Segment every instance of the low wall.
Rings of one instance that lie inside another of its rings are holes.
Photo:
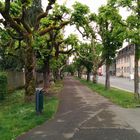
[[[24,72],[19,72],[9,71],[7,72],[8,80],[8,90],[12,90],[22,87],[24,87],[25,83],[25,76]],[[43,80],[43,76],[42,73],[36,73],[36,77],[37,83],[42,81]]]
[[[25,85],[25,77],[23,72],[17,72],[9,71],[7,72],[8,80],[8,90],[13,90],[17,88],[22,87]]]

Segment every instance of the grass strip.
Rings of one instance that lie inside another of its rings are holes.
[[[54,114],[56,113],[59,102],[58,98],[54,96],[50,97],[44,97],[44,105],[43,114],[38,116],[35,111],[35,103],[25,103],[24,100],[24,90],[17,90],[12,94],[7,97],[4,101],[0,102],[0,140],[15,140],[17,136],[18,136],[39,125],[53,117]],[[55,94],[58,90],[58,93],[62,88],[62,83],[58,83],[52,87],[55,89]],[[52,91],[53,93],[53,90]]]

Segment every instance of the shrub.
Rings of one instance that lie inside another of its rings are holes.
[[[0,72],[0,100],[3,100],[5,95],[7,92],[8,85],[7,87],[8,84],[7,79],[7,74],[3,72]]]

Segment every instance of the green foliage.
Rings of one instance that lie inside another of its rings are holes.
[[[134,15],[130,15],[127,19],[126,21],[127,23],[127,29],[128,27],[126,38],[130,40],[132,40],[130,41],[134,44],[140,44],[139,38],[140,36],[140,30],[138,26],[139,26],[140,22],[138,16]]]
[[[113,60],[115,56],[116,52],[117,49],[122,46],[123,40],[125,39],[124,34],[126,30],[126,29],[117,9],[109,5],[105,6],[103,6],[99,8],[99,12],[97,21],[99,28],[99,35],[101,36],[103,45],[104,47],[103,52],[102,54],[105,59],[106,57],[106,63],[108,63],[110,64]]]
[[[72,22],[74,22],[77,26],[87,24],[87,22],[86,18],[88,17],[84,16],[89,12],[89,7],[86,5],[84,5],[78,2],[77,2],[73,5],[74,11],[72,14]]]
[[[128,108],[135,108],[138,104],[139,106],[139,104],[138,100],[135,100],[133,93],[128,92],[123,90],[115,89],[117,88],[112,88],[109,90],[105,90],[104,85],[100,84],[94,84],[91,82],[86,82],[86,80],[80,80],[80,82],[84,84],[94,91],[95,92],[96,92],[101,95],[107,98],[114,103],[120,105],[121,107]]]
[[[95,13],[91,13],[89,16],[89,20],[92,21],[97,21],[97,15]]]
[[[96,42],[95,43],[92,39],[91,44],[86,43],[82,43],[78,46],[76,48],[78,58],[77,56],[75,59],[75,63],[77,70],[81,70],[80,69],[82,66],[86,68],[88,72],[92,72],[92,71],[96,72],[99,66],[97,65],[100,65],[102,58],[101,53],[103,48],[102,44]]]
[[[76,48],[77,54],[79,57],[76,61],[82,66],[86,67],[87,71],[90,72],[94,69],[94,71],[97,71],[98,67],[98,66],[100,63],[102,58],[100,57],[102,53],[102,46],[99,42],[98,36],[100,36],[99,33],[98,24],[97,26],[98,17],[95,13],[91,13],[88,7],[89,6],[84,5],[80,3],[75,3],[74,7],[74,11],[72,15],[72,20],[74,24],[75,24],[77,29],[81,34],[83,37],[84,39],[84,37],[91,42],[89,44],[83,43],[83,44],[81,43],[78,47],[78,44]],[[77,19],[77,14],[79,14],[78,17]]]
[[[51,14],[52,18],[56,21],[53,22],[59,21],[63,18],[62,17],[67,15],[70,14],[71,10],[64,5],[61,5],[55,4],[55,7],[54,5],[52,16]]]
[[[71,10],[72,9],[67,8],[65,5],[61,5],[60,7],[63,14],[65,13],[66,14],[70,14]]]
[[[3,11],[4,9],[4,3],[0,1],[0,11]]]
[[[56,112],[58,105],[58,99],[55,97],[49,97],[51,98],[44,97],[44,107],[43,114],[39,116],[35,114],[35,106],[34,102],[30,103],[25,103],[24,100],[24,92],[23,90],[17,91],[7,97],[8,98],[1,103],[0,104],[0,139],[3,140],[12,140],[16,139],[16,137],[24,133],[50,119]],[[58,87],[57,90],[58,92]]]
[[[7,94],[7,89],[8,89],[7,85],[8,85],[7,81],[7,77],[6,73],[0,72],[0,100],[3,100],[5,95]]]
[[[74,61],[74,65],[77,71],[81,71],[80,70],[83,65],[82,62],[80,58],[75,58]]]
[[[127,18],[126,22],[127,30],[125,38],[130,41],[133,45],[134,43],[136,47],[135,48],[136,54],[135,54],[138,59],[140,58],[140,48],[139,50],[140,46],[139,48],[140,42],[140,38],[139,40],[140,36],[140,1],[138,0],[139,1],[131,0],[117,0],[113,3],[116,5],[120,7],[124,7],[128,9],[131,13],[129,17]],[[109,0],[111,1],[113,0]]]
[[[46,27],[50,25],[51,25],[52,21],[51,20],[47,18],[43,18],[43,20],[42,18],[40,23],[42,28]]]
[[[10,36],[8,35],[7,30],[5,30],[1,28],[0,31],[0,37],[1,35],[0,44],[0,69],[3,70],[16,70],[21,71],[21,70],[24,66],[24,47],[20,47],[20,43],[22,44],[24,44],[18,41],[12,40]]]
[[[23,18],[25,18],[25,22],[26,22],[31,26],[29,27],[33,27],[31,28],[35,27],[36,22],[37,18],[38,15],[43,12],[42,5],[41,4],[41,0],[27,0],[26,5],[28,8],[26,12],[26,17]]]
[[[21,12],[21,2],[20,4],[19,0],[14,0],[14,2],[11,2],[10,10],[10,14],[13,16],[20,16]]]
[[[78,50],[77,50],[79,54],[80,55],[78,59],[80,59],[81,66],[84,65],[82,66],[86,67],[87,71],[91,72],[92,71],[94,56],[92,51],[93,47],[92,49],[93,45],[92,47],[91,45],[86,43],[82,43],[81,45],[80,43]]]
[[[70,73],[72,75],[74,75],[75,71],[76,71],[75,66],[74,64],[71,64],[66,66],[64,71]]]
[[[71,34],[68,36],[69,37],[65,39],[65,43],[66,45],[77,46],[78,42],[78,38],[77,35],[73,34]]]
[[[64,55],[58,55],[60,56],[56,59],[52,59],[51,62],[50,61],[52,71],[58,70],[60,68],[64,65],[66,64],[66,58],[68,58]]]
[[[129,6],[132,5],[133,0],[118,0],[119,5],[125,7],[125,6]]]

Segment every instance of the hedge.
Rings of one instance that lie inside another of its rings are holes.
[[[3,100],[5,96],[5,95],[7,92],[8,85],[7,78],[7,74],[3,72],[0,72],[0,100]]]

